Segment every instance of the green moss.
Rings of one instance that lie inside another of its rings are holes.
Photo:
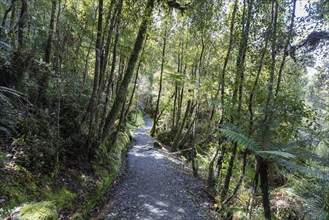
[[[73,216],[69,217],[69,220],[82,220],[86,219],[82,213],[75,213]]]
[[[32,200],[40,195],[40,191],[30,173],[21,167],[16,164],[12,164],[7,166],[5,172],[0,173],[1,184],[0,185],[0,191],[1,199],[5,199],[4,208],[6,210],[12,209],[12,208],[20,205],[21,204]]]
[[[145,122],[143,118],[143,113],[140,111],[136,111],[138,112],[134,112],[130,114],[128,123],[131,125],[137,127],[135,128],[141,127],[145,125]]]
[[[161,142],[168,145],[172,142],[173,138],[173,136],[174,136],[172,132],[163,132],[157,135],[157,139]]]
[[[65,208],[71,208],[72,206],[72,204],[75,198],[77,197],[75,193],[72,192],[65,187],[64,187],[57,191],[56,192],[50,191],[46,192],[46,200],[50,200],[54,202],[56,206],[60,209]]]
[[[96,151],[96,160],[94,161],[93,168],[96,175],[99,178],[96,183],[97,190],[91,193],[86,196],[87,206],[85,210],[86,213],[93,208],[106,193],[117,177],[121,166],[121,159],[122,155],[127,149],[127,147],[130,142],[130,138],[129,136],[130,130],[126,128],[126,132],[119,132],[117,138],[116,142],[111,146],[109,140],[104,141],[99,147]]]
[[[57,209],[54,203],[49,201],[44,202],[28,204],[27,204],[23,207],[21,209],[18,215],[20,220],[54,220],[58,219],[58,216]]]

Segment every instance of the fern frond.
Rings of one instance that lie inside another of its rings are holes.
[[[244,133],[236,128],[233,128],[227,125],[223,127],[225,128],[218,129],[230,139],[237,142],[239,145],[244,147],[249,150],[255,154],[261,149],[260,145],[247,135],[243,134]]]
[[[306,175],[312,176],[320,180],[325,181],[329,181],[329,172],[322,172],[317,170],[313,170],[309,168],[302,166],[294,162],[292,162],[285,160],[279,159],[277,162],[278,165],[283,167],[289,170],[292,170],[300,173]]]
[[[281,151],[258,151],[257,153],[260,155],[268,155],[272,156],[279,157],[286,159],[289,159],[296,158],[296,156],[290,153]]]
[[[3,94],[7,94],[6,93],[14,96],[18,98],[25,98],[25,95],[22,93],[14,89],[6,87],[0,86],[0,94],[5,95]]]
[[[19,99],[17,100],[22,100],[29,104],[30,105],[32,105],[29,101],[25,94],[22,93],[14,89],[2,86],[0,86],[0,99],[7,103],[9,103],[8,95],[5,94],[7,94],[11,95],[17,98]]]
[[[298,147],[299,148],[307,148],[305,147],[318,143],[314,140],[300,140],[298,141],[294,141],[287,143],[278,142],[270,144],[270,148],[274,150],[287,150],[289,149]]]

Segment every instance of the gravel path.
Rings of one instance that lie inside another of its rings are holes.
[[[152,124],[148,116],[145,117],[146,126],[138,130],[134,135],[133,146],[128,154],[128,162],[127,173],[121,183],[114,187],[111,197],[111,207],[105,219],[166,219],[170,220],[179,219],[201,219],[207,219],[204,215],[200,206],[194,202],[198,200],[194,194],[195,190],[200,191],[203,187],[201,183],[195,179],[178,171],[173,167],[173,163],[163,150],[153,148],[153,139],[146,133],[151,128]]]

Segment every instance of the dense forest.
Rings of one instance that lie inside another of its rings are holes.
[[[16,213],[23,219],[91,219],[98,205],[118,175],[124,154],[136,128],[143,126],[143,114],[152,117],[153,126],[149,133],[156,140],[154,144],[166,147],[191,166],[192,174],[206,183],[208,193],[214,200],[213,209],[219,219],[329,219],[329,213],[329,36],[329,0],[321,0],[95,0],[2,0],[0,7],[0,218],[9,219]],[[34,218],[31,211],[48,210],[49,218]]]

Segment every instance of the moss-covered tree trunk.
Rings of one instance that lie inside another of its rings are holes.
[[[57,4],[57,0],[52,0],[51,16],[50,21],[48,32],[48,36],[45,49],[44,60],[47,64],[51,63],[52,47],[52,42],[55,25],[56,15]],[[39,83],[39,89],[36,102],[47,104],[45,103],[46,101],[45,92],[47,88],[49,83],[50,71],[45,71],[43,74]]]
[[[154,6],[155,0],[148,0],[148,2],[144,14],[142,22],[140,26],[133,50],[130,56],[126,72],[122,81],[120,85],[118,93],[114,101],[113,105],[109,114],[106,119],[101,140],[104,141],[108,136],[112,129],[118,114],[120,110],[120,107],[124,100],[126,95],[128,86],[131,80],[141,49],[146,36],[147,32],[148,25],[151,19],[152,13]]]
[[[100,87],[99,82],[100,82],[101,62],[102,41],[101,43],[102,36],[103,14],[103,0],[99,0],[98,7],[98,20],[97,35],[96,42],[95,55],[96,53],[95,62],[94,79],[93,90],[89,106],[90,106],[89,125],[88,123],[89,131],[87,142],[87,150],[88,156],[90,159],[91,154],[92,146],[94,142],[95,134],[95,122],[94,124],[97,109],[98,99],[98,95]]]
[[[178,150],[179,149],[179,145],[181,138],[184,127],[189,114],[191,104],[191,100],[189,100],[186,108],[182,123],[181,123],[176,135],[173,142],[173,148],[174,150]]]
[[[22,3],[21,10],[21,11],[18,23],[18,39],[17,37],[18,43],[18,51],[22,50],[24,46],[24,30],[26,22],[27,15],[28,11],[28,7],[27,2],[26,0],[21,0],[21,5]]]
[[[154,136],[155,134],[157,122],[159,120],[157,120],[159,112],[160,104],[161,95],[162,87],[163,75],[165,59],[166,48],[167,36],[167,24],[166,24],[164,36],[163,41],[162,53],[161,68],[160,73],[159,88],[157,100],[155,113],[154,114],[153,126],[151,132],[151,136]]]

